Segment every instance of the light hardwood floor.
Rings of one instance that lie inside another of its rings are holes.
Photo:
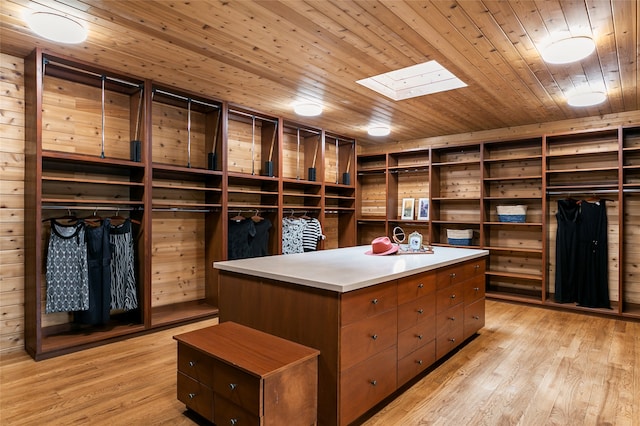
[[[640,425],[640,324],[487,300],[487,322],[477,337],[365,422],[365,426],[419,425]],[[184,406],[176,398],[176,345],[172,335],[214,324],[217,320],[210,320],[38,362],[23,354],[5,355],[0,362],[0,425],[67,425],[72,424],[113,425],[192,425],[197,422],[185,414]]]

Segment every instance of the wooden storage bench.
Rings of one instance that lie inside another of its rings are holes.
[[[233,322],[225,322],[217,325],[174,336],[178,342],[177,381],[177,398],[190,409],[218,425],[283,425],[288,424],[313,425],[317,424],[317,362],[319,351]]]

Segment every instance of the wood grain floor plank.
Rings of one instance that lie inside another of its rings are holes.
[[[555,425],[604,425],[629,426],[640,425],[640,323],[487,300],[486,326],[470,342],[368,418],[361,421],[362,426],[465,425],[517,425],[522,426]],[[172,335],[214,324],[215,319],[159,332],[35,363],[24,353],[5,355],[0,361],[0,425],[55,425],[82,424],[117,426],[207,424],[188,413],[176,397],[176,345]]]

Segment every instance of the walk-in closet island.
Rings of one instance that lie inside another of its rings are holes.
[[[220,295],[219,322],[232,321],[320,350],[318,369],[318,422],[322,425],[345,425],[354,421],[477,332],[484,324],[484,279],[486,250],[445,247],[434,247],[434,254],[399,254],[384,256],[367,256],[368,245],[321,251],[216,262],[212,265],[220,272],[219,289]]]

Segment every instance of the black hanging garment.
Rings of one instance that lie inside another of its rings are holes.
[[[258,222],[254,222],[254,227],[255,233],[249,244],[249,253],[250,257],[260,257],[269,255],[269,246],[268,248],[270,230],[272,226],[271,220],[265,218]]]
[[[578,229],[580,217],[580,206],[576,200],[570,199],[562,199],[558,201],[558,209],[556,214],[557,222],[556,251],[555,296],[555,301],[559,303],[576,302],[578,283]]]
[[[241,259],[251,257],[251,241],[256,234],[256,228],[253,220],[244,219],[240,220],[232,220],[229,222],[228,235],[228,260]]]
[[[110,224],[109,219],[104,219],[99,226],[85,225],[85,236],[87,244],[87,255],[89,290],[89,305],[88,310],[79,311],[75,312],[74,316],[75,322],[91,325],[102,325],[108,323],[110,316],[111,294],[111,245],[109,239],[109,232]]]
[[[578,282],[576,302],[581,306],[595,308],[610,308],[608,285],[608,263],[607,218],[605,200],[595,202],[581,201],[581,221],[578,234]]]

